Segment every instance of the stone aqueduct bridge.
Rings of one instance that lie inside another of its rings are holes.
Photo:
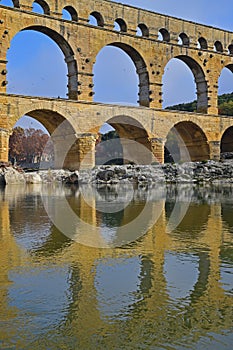
[[[164,147],[168,133],[173,127],[177,130],[189,152],[191,160],[219,159],[221,150],[228,151],[233,149],[233,118],[218,115],[217,97],[218,93],[218,80],[222,70],[226,67],[233,72],[233,33],[218,29],[124,5],[102,0],[61,0],[53,1],[35,0],[45,10],[43,15],[32,12],[32,0],[13,0],[14,8],[0,6],[0,155],[0,161],[8,161],[8,144],[9,136],[16,121],[25,114],[33,117],[44,124],[50,133],[54,132],[61,123],[66,120],[64,131],[54,134],[55,155],[61,153],[67,141],[74,140],[73,145],[68,153],[63,167],[78,168],[85,154],[89,155],[86,163],[90,166],[94,165],[95,142],[99,128],[105,121],[114,126],[127,145],[126,139],[135,140],[150,150],[159,161],[164,161]],[[33,30],[43,33],[51,38],[63,52],[68,71],[68,99],[53,99],[11,95],[7,93],[7,52],[15,35],[22,30]],[[106,45],[121,48],[134,62],[139,79],[139,107],[127,107],[93,103],[94,88],[93,81],[93,67],[98,54]],[[196,85],[197,101],[197,113],[174,112],[162,110],[162,79],[165,67],[172,58],[180,59],[189,67],[193,74]],[[71,20],[62,19],[63,8],[70,12]],[[134,150],[123,143],[123,148],[129,157]],[[89,14],[96,18],[96,25],[89,24]],[[118,23],[119,30],[114,29],[114,22]],[[137,28],[141,29],[141,35],[137,35]]]

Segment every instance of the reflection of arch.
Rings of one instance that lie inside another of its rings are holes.
[[[170,40],[170,33],[166,30],[168,29],[162,28],[159,30],[159,32],[162,36],[162,40],[166,42],[169,42]]]
[[[71,6],[65,6],[64,9],[65,10],[69,13],[72,21],[76,21],[77,23],[78,19],[78,15],[76,10]]]
[[[92,16],[96,19],[97,26],[102,27],[104,27],[104,20],[102,15],[100,15],[102,14],[96,11],[93,12],[89,15]]]
[[[232,126],[225,130],[225,131],[222,136],[221,143],[221,153],[229,152],[233,152],[233,126]]]
[[[119,27],[119,31],[123,32],[127,32],[127,25],[125,21],[121,18],[117,18],[115,21],[115,23],[117,23]],[[117,30],[116,28],[115,30]]]
[[[209,280],[210,268],[210,261],[209,256],[206,252],[202,252],[198,254],[199,258],[199,266],[198,271],[199,269],[198,279],[194,286],[192,293],[190,295],[191,304],[193,304],[197,302],[204,294],[207,289]]]
[[[208,49],[208,47],[207,40],[205,38],[201,37],[198,39],[198,43],[200,44],[200,48],[203,49]]]
[[[34,3],[36,3],[40,5],[43,10],[44,14],[49,15],[50,15],[50,9],[48,3],[43,0],[35,0]]]
[[[199,126],[192,122],[188,121],[184,121],[178,123],[171,129],[169,133],[174,132],[179,136],[176,141],[177,143],[177,148],[179,148],[179,159],[176,159],[176,161],[187,161],[187,155],[191,161],[198,161],[210,159],[209,158],[210,151],[206,136],[203,131]],[[165,146],[169,150],[171,147],[165,144]]]
[[[224,223],[227,227],[227,230],[231,233],[233,233],[233,224],[232,207],[232,201],[227,203],[222,203],[221,211],[222,217],[222,219]],[[232,191],[229,187],[228,191],[229,191],[231,195],[232,197]],[[221,248],[224,249],[224,247]]]
[[[207,225],[210,213],[210,206],[207,204],[199,204],[191,203],[184,217],[173,233],[175,235],[181,235],[180,237],[185,240],[189,239],[193,240],[194,239],[199,239],[202,234],[203,234],[204,230]],[[166,201],[165,207],[166,215],[168,220],[173,210],[174,206],[180,204],[172,200],[173,201]],[[190,226],[193,229],[190,232]]]
[[[141,36],[145,37],[149,37],[149,30],[147,26],[145,24],[141,23],[139,25],[138,23],[138,28],[139,28],[141,32]]]
[[[53,30],[49,28],[42,26],[32,26],[22,29],[22,31],[27,30],[34,30],[44,34],[51,38],[59,47],[63,53],[65,57],[65,62],[67,63],[68,73],[68,95],[69,99],[77,99],[77,90],[78,78],[77,63],[74,57],[74,53],[71,47],[68,42],[64,39],[64,37]]]
[[[146,64],[143,58],[139,52],[131,46],[128,45],[123,43],[117,42],[112,43],[107,45],[117,47],[123,50],[132,60],[136,68],[137,73],[139,78],[139,101],[138,101],[141,106],[144,106],[149,107],[150,100],[149,93],[149,75],[148,73]]]
[[[207,110],[208,105],[207,90],[207,81],[205,80],[205,76],[202,67],[192,58],[188,56],[186,56],[180,55],[180,56],[173,57],[179,59],[182,61],[189,67],[192,72],[193,73],[196,85],[197,93],[197,112],[206,112]]]

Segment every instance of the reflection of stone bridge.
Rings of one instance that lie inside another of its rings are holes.
[[[15,266],[23,267],[29,263],[32,268],[38,264],[37,255],[42,266],[46,266],[46,262],[52,261],[56,266],[71,265],[71,281],[70,286],[72,295],[70,299],[71,305],[67,307],[68,313],[61,325],[61,331],[72,330],[77,338],[89,345],[93,334],[110,334],[114,331],[114,335],[120,338],[122,330],[120,331],[121,320],[110,322],[101,313],[98,298],[98,285],[95,284],[98,267],[105,263],[119,263],[122,259],[133,258],[140,259],[140,269],[139,286],[141,298],[131,306],[128,319],[124,321],[125,327],[133,332],[135,345],[147,342],[146,325],[143,320],[155,326],[156,332],[160,337],[160,341],[173,342],[183,336],[189,335],[190,327],[195,330],[196,336],[206,336],[209,331],[218,332],[232,326],[232,295],[225,292],[221,279],[221,267],[224,257],[223,246],[227,241],[231,242],[231,235],[229,229],[232,225],[232,219],[225,215],[218,200],[214,201],[210,204],[204,203],[198,208],[195,204],[191,204],[186,215],[176,230],[170,233],[166,231],[169,214],[169,210],[161,200],[162,214],[154,227],[148,231],[146,235],[126,249],[97,249],[70,242],[53,227],[46,240],[44,241],[25,256],[16,242],[13,233],[15,228],[13,222],[22,225],[27,214],[24,208],[19,206],[14,210],[15,201],[19,201],[25,197],[25,189],[21,189],[21,193],[7,187],[0,201],[0,225],[1,231],[0,242],[4,249],[1,252],[1,260],[5,264],[0,268],[1,283],[0,314],[4,315],[3,320],[9,322],[16,317],[18,310],[8,305],[7,292],[10,287],[8,275]],[[177,308],[172,306],[169,294],[169,288],[165,276],[165,260],[167,252],[183,253],[197,256],[198,262],[198,279],[189,292],[185,309],[181,312],[178,301]],[[68,190],[66,196],[71,205],[77,208],[77,200],[79,204],[79,214],[82,219],[94,225],[104,219],[100,213],[96,213],[94,200],[91,208],[81,197],[73,196]],[[35,214],[30,217],[31,228],[44,218],[44,210],[38,206],[34,208]],[[135,207],[129,205],[127,213],[119,219],[124,223],[125,219],[129,220],[135,216]],[[107,348],[111,348],[112,336],[106,339]],[[187,220],[193,224],[191,234],[187,225]],[[7,340],[7,332],[3,333],[0,338]],[[34,199],[38,204],[38,196]],[[40,186],[37,194],[40,196]],[[74,309],[79,311],[74,315]]]
[[[233,33],[218,29],[124,5],[101,0],[85,0],[64,2],[59,0],[55,2],[40,0],[35,1],[43,7],[44,15],[32,13],[32,1],[24,0],[13,0],[14,8],[0,6],[0,104],[1,108],[0,123],[0,161],[8,161],[8,139],[14,125],[19,118],[26,114],[40,121],[51,134],[62,121],[67,120],[70,128],[66,135],[68,139],[72,133],[74,144],[64,163],[64,167],[78,168],[86,152],[89,152],[88,165],[94,165],[94,148],[98,129],[105,121],[115,127],[121,137],[137,141],[142,144],[154,154],[159,161],[164,160],[164,147],[168,133],[174,127],[179,133],[190,154],[191,160],[219,159],[220,151],[233,151],[232,131],[233,127],[233,118],[218,116],[218,80],[223,67],[233,71]],[[10,95],[6,93],[7,79],[7,51],[15,35],[22,30],[33,30],[43,33],[52,39],[63,52],[68,72],[68,100],[40,98]],[[113,106],[92,103],[94,93],[93,78],[93,69],[98,53],[106,46],[113,46],[119,48],[129,55],[135,65],[139,80],[139,108]],[[173,57],[183,61],[190,69],[195,79],[197,98],[197,113],[189,113],[162,111],[162,87],[162,79],[166,65]],[[65,136],[61,134],[54,137],[55,151],[57,155],[64,148]],[[63,7],[69,12],[71,20],[61,19]],[[90,14],[96,19],[96,25],[91,25],[88,20]],[[119,26],[118,31],[114,26],[114,21]]]

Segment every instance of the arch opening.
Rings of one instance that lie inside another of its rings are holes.
[[[162,41],[169,42],[170,40],[170,33],[166,30],[168,29],[162,28],[161,28],[158,33],[158,39]]]
[[[89,19],[89,24],[96,26],[103,27],[104,27],[104,20],[102,15],[100,15],[102,14],[96,11],[94,11],[90,14]]]
[[[230,64],[223,68],[218,80],[218,108],[219,114],[232,116],[233,114],[233,104],[232,100],[233,96],[233,64]]]
[[[148,37],[149,37],[149,30],[147,26],[145,25],[146,24],[140,23],[137,28],[137,36]]]
[[[62,11],[62,18],[68,20],[74,21],[77,22],[78,20],[78,15],[76,10],[71,6],[65,6]]]
[[[11,7],[20,8],[19,0],[2,0],[0,3],[1,5]]]
[[[178,56],[170,60],[165,68],[165,72],[163,78],[163,108],[182,110],[191,112],[195,111],[199,112],[206,113],[208,105],[207,90],[207,83],[205,79],[204,73],[202,69],[196,61],[191,58],[187,56]],[[195,87],[196,89],[196,95],[195,96]],[[189,103],[183,103],[187,101]],[[197,95],[197,102],[196,100],[196,96]]]
[[[222,54],[223,50],[223,46],[221,42],[220,41],[216,41],[214,44],[214,50],[217,52],[221,52]]]
[[[148,138],[148,134],[140,122],[129,116],[122,115],[120,116],[116,116],[108,120],[104,127],[101,128],[100,131],[107,127],[107,132],[101,136],[97,143],[96,151],[97,159],[96,157],[97,164],[150,164],[152,161],[152,151],[150,142]]]
[[[176,162],[199,161],[208,160],[210,157],[210,151],[208,141],[205,134],[200,127],[192,122],[187,121],[183,121],[176,124],[169,132],[167,136],[167,140],[165,144],[164,152],[165,156],[165,162]]]
[[[135,49],[128,45],[123,43],[116,42],[108,45],[101,50],[98,54],[94,68],[95,102],[115,103],[146,106],[149,107],[150,102],[149,93],[149,77],[146,65],[142,57]],[[111,59],[114,54],[114,60]]]
[[[189,46],[190,42],[189,37],[186,35],[188,34],[182,33],[179,35],[178,42],[179,44],[185,46]]]
[[[25,168],[59,168],[57,169],[67,168],[74,167],[74,165],[77,161],[74,156],[74,150],[76,146],[75,140],[75,131],[71,124],[60,114],[51,110],[43,109],[36,109],[29,112],[18,120],[13,128],[17,133],[16,135],[12,134],[15,140],[18,133],[19,142],[16,147],[12,148],[12,141],[10,138],[10,143],[9,156],[11,161],[15,162],[16,154],[19,160],[17,164]],[[67,138],[74,140],[73,144],[67,144]]]
[[[121,18],[117,18],[114,23],[114,30],[122,32],[127,32],[127,25],[125,21]]]
[[[233,44],[230,44],[228,47],[228,53],[231,55],[233,55]]]
[[[221,158],[233,158],[233,126],[231,126],[224,132],[221,139],[220,150],[221,154]]]
[[[60,97],[65,98],[67,94],[69,99],[77,99],[77,74],[77,65],[73,51],[70,46],[61,35],[48,28],[40,26],[32,26],[24,29],[18,33],[11,42],[7,55],[9,71],[8,76],[9,84],[7,87],[8,92],[33,96]]]
[[[202,37],[201,36],[198,40],[198,45],[200,49],[207,50],[208,48],[208,44],[206,39]]]
[[[53,167],[54,157],[54,153],[53,144],[51,141],[48,130],[46,128],[43,124],[34,118],[29,116],[30,115],[25,115],[18,120],[15,125],[9,139],[9,161],[14,165],[19,166],[25,170],[30,169],[39,169],[40,167],[48,169]]]
[[[116,129],[111,126],[110,124],[106,123],[105,123],[100,129],[98,133],[98,137],[96,141],[95,156],[95,164],[98,165],[121,165],[124,163],[123,156],[123,151],[119,135],[116,130]]]
[[[50,15],[50,9],[48,3],[43,0],[35,0],[33,3],[33,7],[32,11],[38,13],[48,15]]]

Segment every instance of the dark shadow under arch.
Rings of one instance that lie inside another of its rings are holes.
[[[232,153],[233,151],[233,126],[232,126],[225,130],[225,131],[222,136],[221,141],[221,147],[220,149],[222,154],[224,153],[228,153],[228,152]]]
[[[41,8],[42,8],[45,15],[50,15],[50,10],[49,6],[46,1],[42,0],[36,0],[33,2],[41,6]]]
[[[115,129],[120,138],[120,142],[123,139],[122,145],[123,149],[123,156],[127,163],[131,162],[137,164],[150,164],[153,159],[151,146],[150,142],[148,138],[148,134],[142,124],[135,119],[131,117],[122,115],[110,118],[107,122],[110,125]],[[126,141],[129,140],[129,142]]]
[[[210,151],[208,142],[206,136],[203,131],[199,126],[192,122],[188,121],[184,121],[176,124],[174,126],[169,132],[167,137],[167,141],[165,145],[165,154],[167,149],[170,154],[170,161],[180,162],[193,161],[199,161],[208,160],[210,157]]]
[[[76,21],[77,23],[78,19],[78,15],[76,10],[71,6],[65,6],[64,9],[65,10],[69,13],[70,16],[72,21]]]
[[[96,11],[94,11],[90,13],[90,16],[93,16],[95,18],[97,26],[102,27],[104,27],[104,19],[101,13]]]

